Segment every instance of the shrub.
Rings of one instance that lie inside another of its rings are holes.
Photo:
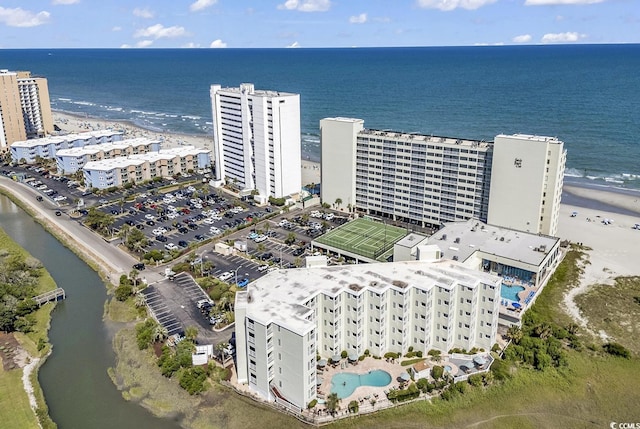
[[[416,352],[416,356],[422,358],[423,356],[423,351],[421,350]]]
[[[443,375],[444,373],[444,369],[442,366],[436,365],[431,370],[431,376],[436,380],[440,379]]]
[[[205,370],[201,367],[193,367],[195,368],[190,368],[184,371],[180,378],[180,386],[184,389],[191,395],[199,393],[205,390],[205,383],[207,376]]]
[[[272,205],[282,207],[280,206],[284,206],[286,200],[283,198],[279,198],[269,197],[269,203]]]
[[[141,323],[136,326],[136,338],[138,346],[140,350],[146,349],[149,345],[154,340],[153,336],[153,332],[157,323],[153,319],[148,319]]]
[[[417,388],[423,392],[427,393],[427,390],[429,383],[427,379],[425,378],[420,378],[416,383]]]
[[[632,356],[631,355],[630,351],[620,344],[615,342],[609,342],[602,347],[608,353],[614,356],[618,356],[628,359]]]
[[[468,383],[475,387],[478,387],[483,385],[483,375],[481,374],[472,374],[474,375],[470,375],[468,379]]]
[[[349,412],[353,413],[357,413],[359,409],[359,404],[357,400],[353,400],[349,403],[348,408]]]
[[[348,352],[345,350],[344,349],[341,353],[341,357],[344,359],[348,357]]]
[[[434,357],[442,355],[440,350],[432,349],[428,351],[428,355],[430,356],[434,356]]]
[[[315,399],[311,401],[310,401],[308,405],[307,406],[308,409],[312,409],[313,408],[317,405],[318,401]]]
[[[133,294],[133,290],[131,286],[127,284],[128,285],[122,285],[116,288],[115,291],[115,298],[119,301],[125,301]]]
[[[385,359],[397,359],[399,356],[399,354],[394,352],[386,352],[384,356]]]

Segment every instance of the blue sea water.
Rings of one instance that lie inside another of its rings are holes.
[[[347,116],[365,119],[365,127],[488,140],[500,133],[524,133],[556,136],[565,141],[568,152],[567,175],[596,184],[640,189],[640,120],[640,44],[628,45],[579,45],[413,48],[295,49],[146,49],[0,50],[0,68],[29,70],[48,79],[53,109],[97,117],[132,121],[141,126],[173,132],[211,134],[210,85],[237,86],[243,82],[253,82],[257,88],[299,93],[301,97],[302,148],[304,156],[314,160],[319,158],[319,119],[332,116]]]

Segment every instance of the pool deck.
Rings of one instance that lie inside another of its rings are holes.
[[[386,400],[386,396],[385,392],[393,388],[398,388],[402,383],[398,381],[400,374],[407,371],[408,367],[401,366],[398,361],[394,363],[383,358],[377,360],[369,356],[363,360],[352,363],[345,359],[333,367],[330,363],[322,370],[318,369],[319,376],[323,377],[323,383],[318,388],[319,394],[322,398],[326,399],[331,392],[331,380],[334,375],[340,373],[344,373],[365,374],[373,370],[383,370],[387,372],[391,375],[392,379],[388,385],[380,387],[372,386],[358,386],[350,396],[341,399],[341,403],[345,406],[354,399],[362,402],[374,399],[377,401]]]

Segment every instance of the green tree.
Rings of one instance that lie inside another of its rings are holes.
[[[520,327],[516,326],[510,326],[507,331],[507,336],[513,343],[517,344],[521,343],[520,342],[523,337],[523,333]]]
[[[337,208],[339,208],[343,202],[341,198],[336,198],[334,205]]]
[[[194,341],[196,338],[198,334],[198,332],[197,328],[193,326],[190,326],[185,329],[185,338],[190,341]]]
[[[340,401],[340,399],[337,394],[338,393],[331,393],[327,396],[326,403],[326,407],[329,412],[333,415],[340,409],[339,405]]]
[[[288,245],[292,245],[296,240],[296,234],[293,232],[289,232],[286,237],[285,242]]]
[[[434,380],[438,380],[439,379],[443,376],[444,372],[444,368],[442,366],[436,365],[432,367],[431,371],[431,375]]]

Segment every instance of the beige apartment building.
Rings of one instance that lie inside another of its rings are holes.
[[[46,78],[33,77],[30,72],[24,71],[14,72],[7,70],[0,70],[0,150],[7,150],[15,141],[23,141],[29,138],[42,137],[52,133],[54,129],[47,82]]]

